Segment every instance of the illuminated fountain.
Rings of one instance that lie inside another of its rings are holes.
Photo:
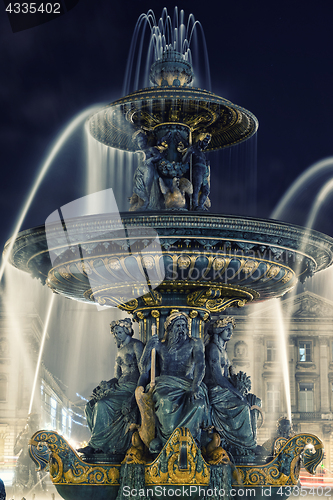
[[[92,115],[87,124],[90,134],[99,142],[113,148],[134,153],[140,150],[143,158],[135,172],[129,212],[119,214],[111,190],[78,200],[51,214],[44,226],[21,232],[5,249],[11,248],[10,263],[44,282],[51,290],[74,300],[106,306],[115,306],[130,314],[139,327],[141,341],[154,351],[145,361],[152,388],[155,383],[155,355],[160,361],[160,371],[167,371],[164,342],[157,343],[173,328],[174,320],[185,319],[191,338],[186,340],[193,351],[193,362],[188,378],[194,381],[202,354],[205,329],[211,332],[211,343],[233,322],[221,315],[225,309],[282,296],[302,280],[332,265],[333,240],[324,234],[281,222],[209,213],[209,181],[218,166],[212,165],[212,171],[204,153],[244,142],[255,134],[258,126],[257,120],[252,113],[208,91],[192,87],[193,69],[187,53],[165,44],[150,71],[152,87],[141,89],[114,102]],[[156,385],[153,396],[147,391],[150,410],[142,408],[139,392],[137,398],[142,416],[142,424],[133,434],[130,452],[97,453],[93,446],[78,453],[71,448],[62,437],[51,431],[38,431],[31,440],[31,455],[41,467],[46,465],[44,442],[50,450],[50,471],[52,480],[63,498],[116,498],[120,484],[145,487],[191,485],[206,488],[224,485],[236,488],[257,488],[257,496],[263,495],[262,486],[273,488],[273,494],[281,487],[297,484],[301,459],[309,472],[314,472],[323,455],[322,444],[316,436],[307,433],[289,437],[281,436],[266,455],[255,447],[256,420],[261,412],[258,399],[247,405],[248,381],[244,374],[230,380],[234,381],[242,417],[236,416],[252,427],[254,436],[250,445],[243,443],[241,434],[222,432],[210,415],[211,403],[205,404],[206,417],[192,425],[176,425],[165,438],[156,443],[155,430],[144,426],[144,417],[159,402]],[[203,376],[203,368],[196,390],[192,390],[188,416],[204,397],[198,390]],[[157,436],[161,435],[165,419],[180,408],[176,405],[157,418]],[[190,362],[187,353],[176,350],[180,364]],[[207,367],[211,377],[213,372],[208,354]],[[180,369],[173,375],[186,379]],[[247,390],[240,396],[241,381]],[[120,463],[124,459],[122,482]],[[205,352],[214,351],[211,345]],[[151,335],[157,333],[156,342]]]

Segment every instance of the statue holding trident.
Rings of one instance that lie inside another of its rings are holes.
[[[201,338],[193,338],[189,336],[189,328],[188,315],[174,310],[165,321],[165,335],[161,342],[155,334],[150,338],[145,347],[140,363],[140,385],[148,384],[149,371],[151,371],[153,386],[152,390],[156,428],[156,436],[149,444],[149,448],[152,453],[156,453],[160,451],[175,429],[183,426],[188,428],[195,440],[200,441],[202,423],[207,420],[207,410],[208,406],[207,391],[202,382],[204,375],[204,347]],[[153,367],[154,357],[154,350],[156,350],[156,381],[154,384],[154,371]]]

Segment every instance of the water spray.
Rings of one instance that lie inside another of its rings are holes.
[[[78,126],[94,111],[100,108],[100,105],[95,105],[86,109],[73,118],[56,140],[41,167],[28,196],[24,204],[14,229],[11,240],[1,264],[0,269],[0,282],[2,278],[7,264],[17,235],[20,230],[24,219],[30,207],[35,195],[43,180],[50,166],[65,143],[73,133]]]
[[[55,296],[56,295],[52,294],[47,313],[43,331],[42,336],[39,352],[36,368],[34,380],[32,390],[29,408],[28,413],[29,414],[31,413],[34,399],[35,393],[38,377],[41,361],[44,347],[46,336],[47,331],[51,315]]]

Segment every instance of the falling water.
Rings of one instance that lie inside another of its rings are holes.
[[[276,219],[280,219],[290,204],[294,202],[298,194],[304,190],[306,185],[310,184],[319,174],[321,174],[332,171],[333,173],[333,157],[330,157],[317,162],[300,175],[295,181],[288,189],[280,201],[271,214],[271,218]]]
[[[41,362],[44,349],[45,340],[46,336],[53,307],[54,299],[56,295],[52,294],[44,323],[44,327],[41,340],[39,349],[39,353],[36,366],[35,375],[32,388],[31,396],[28,413],[29,414],[31,413],[34,400],[35,393]]]
[[[280,345],[281,347],[281,359],[283,380],[284,386],[287,411],[288,418],[291,422],[292,418],[291,411],[291,398],[290,391],[289,368],[289,362],[287,352],[287,337],[286,333],[284,320],[282,312],[281,303],[280,299],[272,299],[275,306],[277,326]]]
[[[0,282],[1,280],[9,258],[17,235],[20,230],[25,217],[31,205],[36,193],[42,182],[50,166],[65,143],[71,136],[75,130],[83,121],[90,114],[95,110],[99,109],[100,106],[95,105],[86,109],[71,120],[71,121],[60,134],[51,148],[44,162],[43,162],[31,189],[22,208],[11,237],[11,242],[3,259],[0,268]]]
[[[152,63],[161,58],[163,53],[168,46],[174,49],[174,50],[183,54],[185,59],[192,63],[194,68],[196,86],[200,86],[209,90],[211,89],[209,62],[208,53],[204,33],[200,22],[196,21],[192,13],[189,16],[185,26],[185,14],[183,10],[179,11],[175,6],[173,20],[165,7],[160,18],[157,22],[154,12],[150,10],[145,14],[140,15],[135,27],[131,43],[124,80],[123,95],[140,88],[150,86],[149,79],[149,73]],[[147,30],[148,32],[148,50],[143,50]],[[199,77],[205,81],[199,84]],[[204,63],[204,71],[200,70]],[[142,55],[146,53],[146,60]],[[201,39],[199,44],[199,36]]]
[[[297,197],[313,179],[322,174],[333,171],[333,158],[331,157],[314,164],[298,177],[282,198],[277,206],[272,213],[271,217],[276,219],[280,218],[297,198]],[[315,198],[309,211],[305,226],[307,229],[311,230],[322,206],[333,190],[333,179],[331,178],[324,184]],[[277,313],[281,334],[281,345],[283,368],[283,373],[288,368],[287,347],[286,342],[288,326],[290,319],[289,317],[282,318],[281,306]],[[300,252],[304,253],[310,233],[306,233],[301,241]],[[320,283],[319,291],[321,292],[322,286],[322,278],[325,273],[325,281],[327,281],[327,277],[333,274],[332,269],[328,269],[319,277]],[[289,379],[289,375],[287,379],[285,376],[285,387],[286,397],[288,393],[290,407]],[[297,275],[299,273],[301,263],[298,263],[295,270]],[[318,281],[318,276],[315,276],[314,282]],[[296,291],[294,288],[292,295],[295,295]]]
[[[129,202],[128,200],[132,193],[132,180],[135,169],[138,164],[138,157],[139,155],[115,149],[104,145],[93,138],[86,127],[85,130],[86,148],[87,152],[86,161],[86,172],[85,177],[86,181],[85,188],[87,194],[97,192],[107,188],[112,188],[117,204],[119,211],[128,211],[129,207]]]

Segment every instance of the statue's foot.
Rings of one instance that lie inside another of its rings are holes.
[[[155,454],[160,452],[162,450],[163,446],[161,442],[158,438],[154,438],[150,443],[149,448],[150,453],[151,453]]]
[[[266,449],[262,446],[258,445],[257,446],[254,450],[255,455],[258,456],[262,457],[266,457],[268,453]]]
[[[92,455],[96,453],[97,451],[96,449],[88,445],[82,448],[77,449],[77,452],[82,453],[86,455]]]

